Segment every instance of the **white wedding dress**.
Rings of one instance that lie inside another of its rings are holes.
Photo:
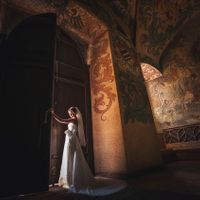
[[[78,119],[78,124],[79,128],[73,123],[68,123],[68,128],[65,132],[66,135],[62,159],[59,181],[59,186],[64,187],[62,188],[67,188],[69,192],[84,194],[94,196],[102,196],[110,194],[118,191],[126,187],[126,183],[123,181],[109,178],[101,177],[94,177],[90,169],[82,151],[80,144],[85,144],[84,133],[82,125],[82,117],[81,119],[81,123]]]

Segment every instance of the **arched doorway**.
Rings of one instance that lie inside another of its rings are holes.
[[[89,75],[89,66],[85,64],[80,52],[76,43],[68,34],[57,27],[56,36],[54,68],[53,83],[53,106],[55,113],[56,113],[63,118],[69,117],[67,111],[68,107],[74,106],[78,107],[82,114],[87,144],[85,149],[83,149],[86,157],[89,163],[91,169],[93,170],[93,154],[92,135],[91,112],[90,92]],[[64,132],[66,129],[66,125],[59,124],[56,120],[52,119],[51,130],[50,157],[50,179],[49,183],[53,184],[58,182],[64,142],[65,136]]]
[[[48,189],[49,181],[49,156],[50,158],[50,183],[57,183],[59,174],[64,142],[64,131],[66,127],[59,124],[54,120],[47,120],[47,112],[52,106],[58,115],[64,118],[68,117],[67,114],[67,109],[72,106],[78,107],[82,114],[85,129],[87,145],[84,152],[92,170],[93,166],[91,111],[89,79],[89,68],[84,62],[82,57],[74,40],[60,29],[56,27],[56,18],[55,14],[49,13],[29,17],[16,26],[6,39],[3,51],[4,62],[1,61],[2,66],[1,87],[2,85],[1,98],[4,106],[2,109],[3,116],[2,121],[5,133],[1,135],[1,150],[5,152],[1,172],[3,173],[1,177],[4,186],[0,192],[0,196],[3,195],[20,194],[40,191]],[[10,186],[10,180],[7,176],[12,177],[13,184]],[[17,117],[12,116],[13,112]],[[8,125],[12,124],[12,128]]]
[[[67,6],[60,14],[57,9],[50,4],[46,7],[42,2],[38,4],[31,0],[29,4],[23,3],[19,0],[15,1],[10,0],[10,5],[22,11],[30,13],[29,14],[33,14],[49,12],[53,12],[57,14],[57,25],[74,36],[77,40],[86,44],[85,49],[86,54],[85,58],[87,64],[90,65],[90,83],[91,105],[93,126],[92,127],[93,133],[95,173],[116,174],[124,173],[126,170],[126,159],[125,154],[123,132],[118,95],[116,84],[111,47],[110,34],[105,24],[94,15],[89,12],[86,8],[73,1],[69,1]]]

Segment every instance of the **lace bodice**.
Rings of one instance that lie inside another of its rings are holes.
[[[64,133],[70,138],[75,134],[77,133],[77,128],[76,124],[75,124],[71,122],[68,124],[68,128]]]

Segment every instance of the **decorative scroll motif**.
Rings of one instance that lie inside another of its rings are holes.
[[[66,15],[67,15],[69,20],[68,21],[69,25],[74,27],[76,29],[81,29],[79,30],[83,29],[84,25],[84,24],[79,13],[77,9],[73,8],[71,9],[66,9]]]
[[[94,41],[94,39],[100,35],[101,33],[106,31],[106,29],[100,21],[87,12],[82,8],[78,5],[72,1],[70,1],[66,9],[63,10],[58,12],[58,23],[68,30],[71,29],[75,30],[75,33],[91,40]]]
[[[116,98],[116,94],[113,92],[112,83],[114,80],[114,76],[112,68],[112,63],[110,55],[108,52],[108,39],[105,38],[105,39],[100,42],[98,46],[95,47],[94,54],[97,50],[95,58],[92,60],[91,79],[92,86],[92,90],[94,97],[94,109],[97,113],[101,114],[101,118],[103,121],[107,118],[103,115],[109,110]],[[107,52],[106,55],[102,53]]]
[[[195,124],[197,125],[191,125],[174,128],[166,129],[163,130],[163,139],[166,145],[167,144],[176,143],[187,142],[196,141],[200,141],[200,124]]]
[[[62,28],[67,30],[71,29],[75,29],[75,34],[81,35],[88,38],[92,39],[92,40],[99,36],[101,33],[106,31],[106,29],[103,23],[98,19],[92,15],[90,13],[73,1],[66,1],[62,0],[58,1],[54,0],[28,0],[24,1],[18,0],[5,0],[7,3],[17,7],[23,10],[27,11],[31,13],[39,13],[50,12],[57,13],[58,18],[57,21],[58,25],[62,26]]]
[[[113,92],[112,83],[114,81],[114,77],[112,68],[111,53],[109,50],[109,42],[108,35],[106,35],[106,29],[101,22],[93,17],[87,12],[76,4],[70,2],[66,10],[64,17],[61,21],[63,25],[67,29],[70,27],[76,30],[76,33],[81,34],[85,37],[89,38],[91,44],[93,44],[94,48],[92,48],[92,60],[90,64],[91,66],[91,85],[92,95],[94,95],[94,99],[93,106],[95,112],[100,114],[102,120],[106,120],[105,113],[109,110],[116,98],[116,94]]]

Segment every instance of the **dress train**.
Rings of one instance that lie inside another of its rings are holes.
[[[77,126],[73,123],[68,123],[68,130],[64,131],[66,135],[63,153],[59,181],[59,186],[64,187],[62,188],[67,188],[69,192],[89,195],[94,196],[102,196],[114,193],[121,190],[128,185],[123,181],[115,179],[97,176],[98,177],[94,177],[90,169],[82,151],[80,143],[76,133],[77,133]]]

